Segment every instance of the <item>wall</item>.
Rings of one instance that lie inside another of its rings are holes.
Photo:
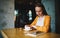
[[[14,28],[14,0],[0,0],[0,29],[13,28]]]
[[[55,32],[55,0],[43,0],[41,1],[45,7],[48,14],[49,15],[51,16],[51,32]]]

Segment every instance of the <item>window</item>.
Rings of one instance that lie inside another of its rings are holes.
[[[29,10],[29,21],[33,20],[32,19],[32,12],[33,11]]]

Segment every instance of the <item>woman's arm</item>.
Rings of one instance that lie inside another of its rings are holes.
[[[38,26],[35,28],[39,31],[45,32],[48,32],[50,25],[50,16],[47,16],[45,17],[44,26],[40,26],[42,27]]]
[[[45,22],[43,29],[43,31],[48,32],[50,26],[50,22],[51,20],[50,16],[47,16]]]
[[[34,26],[36,24],[37,20],[38,17],[36,17],[32,23],[31,22],[30,27]]]

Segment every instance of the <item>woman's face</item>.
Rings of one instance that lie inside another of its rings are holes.
[[[35,7],[36,14],[39,16],[40,16],[44,15],[42,13],[42,7]]]

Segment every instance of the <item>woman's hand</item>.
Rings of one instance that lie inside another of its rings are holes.
[[[36,28],[32,27],[31,28],[32,30],[36,30]]]

